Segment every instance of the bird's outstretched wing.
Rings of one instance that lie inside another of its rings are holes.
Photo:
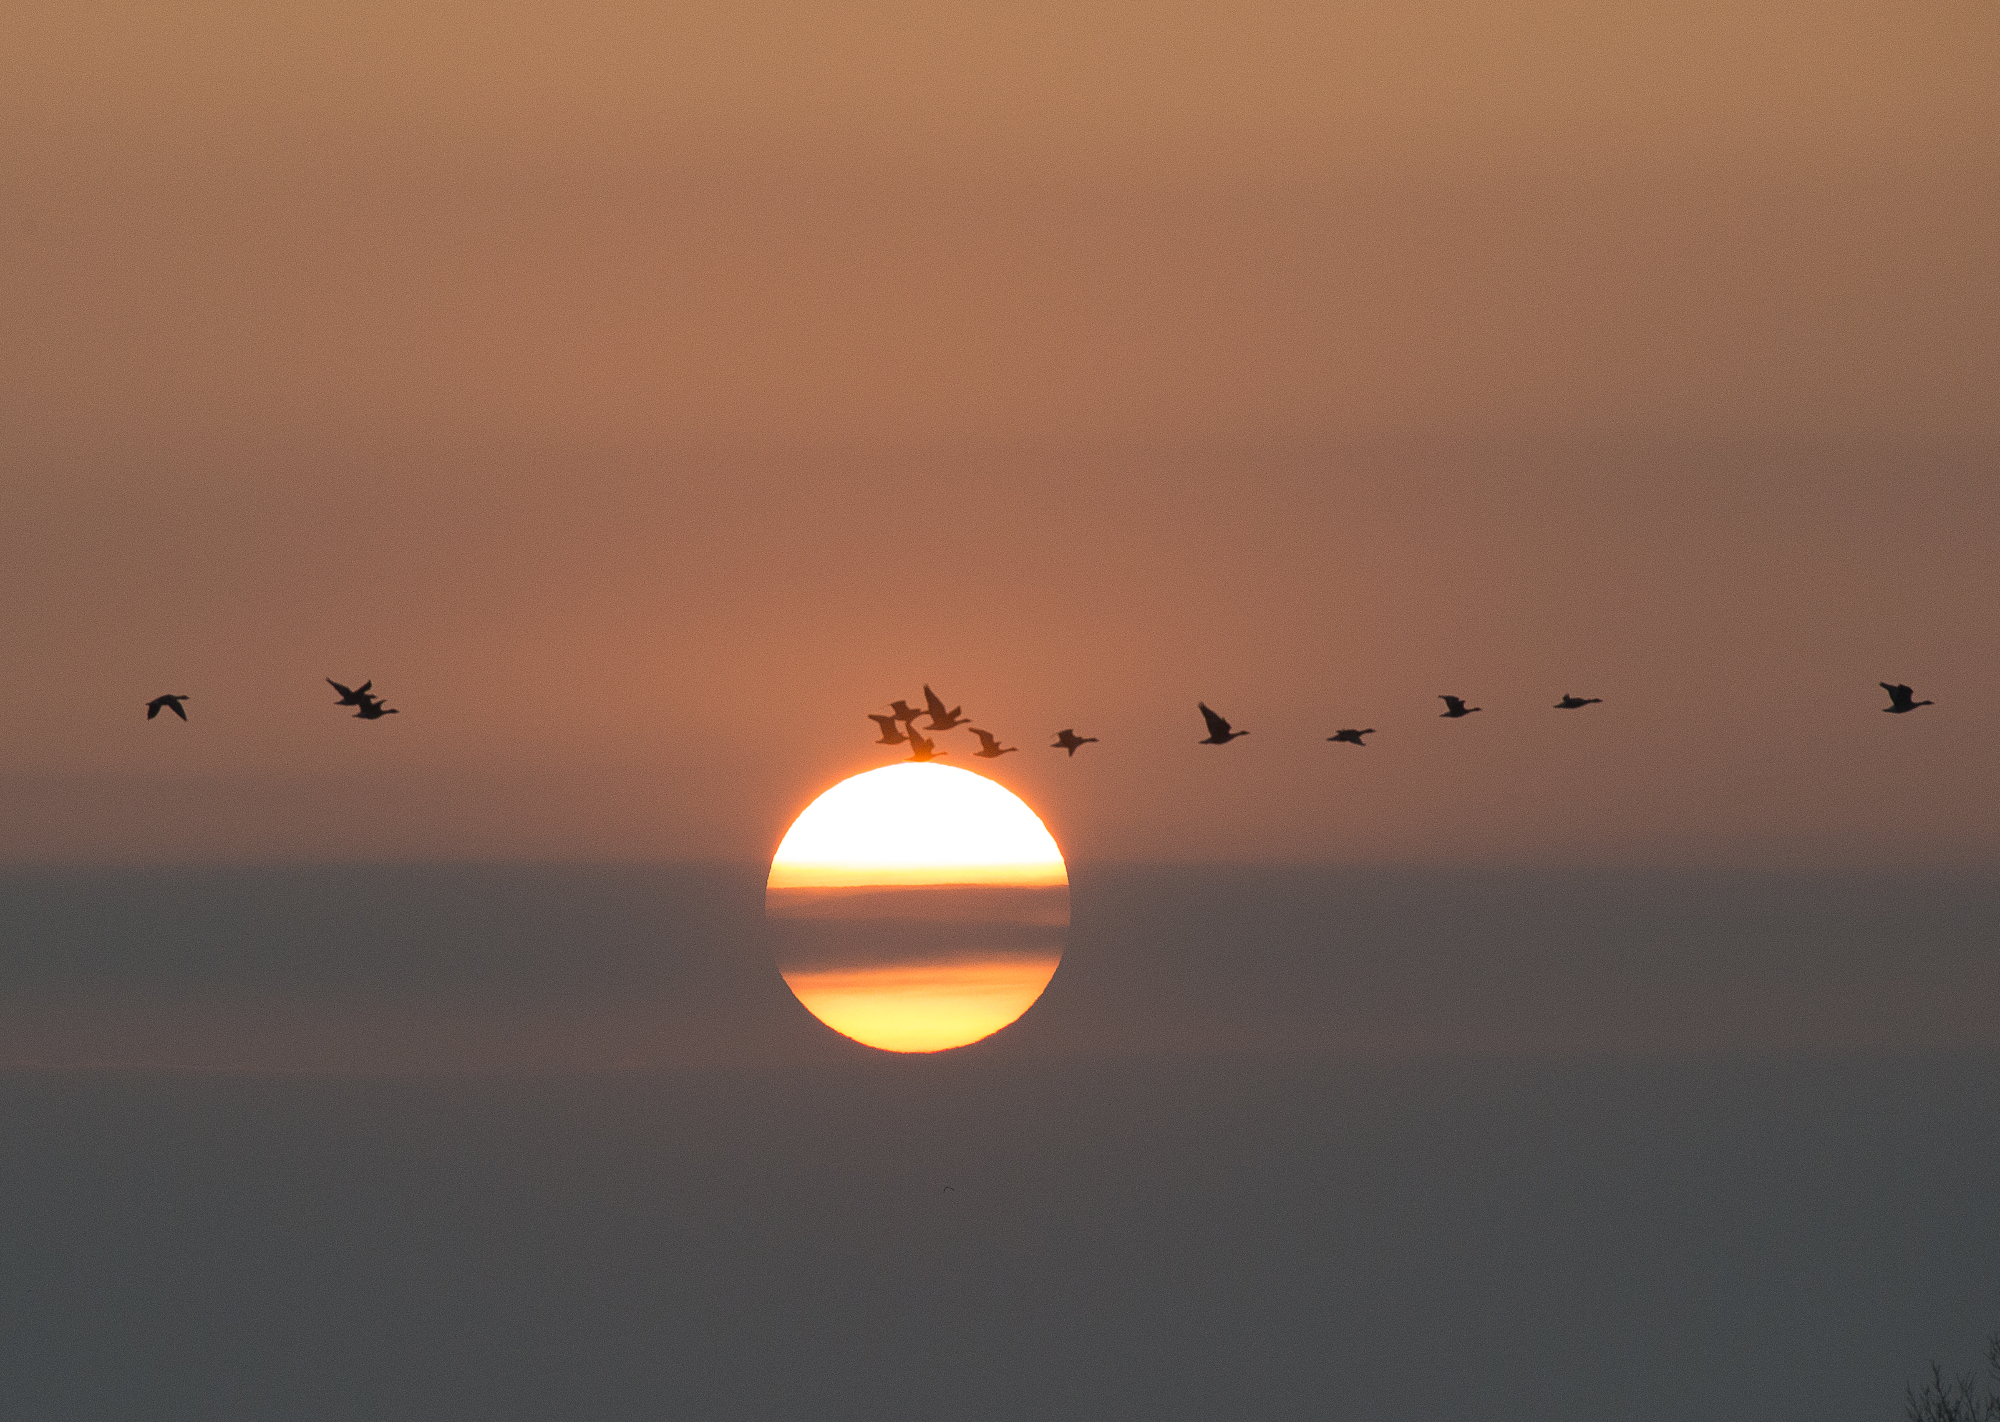
[[[179,699],[174,699],[167,703],[168,707],[181,719],[185,722],[189,719]]]
[[[927,684],[923,688],[926,701],[927,714],[935,720],[941,721],[947,719],[949,714],[942,701]]]
[[[1204,718],[1211,737],[1220,738],[1227,738],[1231,729],[1229,722],[1202,703],[1198,702],[1198,706]]]

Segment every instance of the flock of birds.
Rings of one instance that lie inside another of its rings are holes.
[[[994,759],[1020,749],[1003,745],[991,732],[969,724],[960,707],[948,708],[928,684],[924,685],[925,707],[913,709],[903,698],[890,703],[890,715],[868,713],[880,730],[876,745],[909,745],[913,761],[928,761],[946,755],[924,731],[943,732],[964,725],[981,742],[976,757]],[[399,712],[372,691],[372,679],[353,689],[329,678],[325,679],[338,695],[337,706],[356,708],[355,718],[373,721]],[[1197,744],[1223,745],[1249,732],[1233,729],[1230,722],[1203,703],[1197,703],[1209,734]],[[1908,685],[1879,683],[1892,699],[1885,711],[1896,715],[1935,703],[1929,700],[1917,701]],[[189,719],[183,703],[193,698],[185,694],[164,694],[146,702],[146,719],[153,720],[165,709],[184,722]],[[1099,742],[1096,736],[1078,736],[1072,727],[1059,730],[1049,748],[1064,750],[1071,758],[1082,745]],[[1441,718],[1456,719],[1483,710],[1454,695],[1440,695],[1446,707]],[[1372,728],[1342,728],[1327,741],[1365,747],[1364,737],[1377,732]],[[1566,692],[1553,709],[1573,710],[1601,703],[1602,697],[1577,697]],[[915,721],[926,716],[929,723],[920,730]]]
[[[328,683],[338,694],[337,706],[356,706],[355,719],[376,720],[388,715],[399,714],[397,708],[387,707],[382,697],[372,694],[372,679],[355,688],[350,688],[327,677]],[[184,694],[168,694],[155,697],[146,704],[146,720],[155,719],[163,709],[170,711],[184,722],[189,719],[183,703],[193,698]]]
[[[975,756],[992,759],[1020,749],[1002,745],[992,733],[969,724],[960,707],[948,708],[927,683],[924,687],[925,708],[912,708],[902,698],[890,703],[890,715],[867,713],[880,730],[876,745],[910,745],[912,761],[929,761],[946,754],[914,724],[919,716],[930,718],[923,731],[943,732],[964,724],[982,743]],[[1201,701],[1197,703],[1209,734],[1196,744],[1223,745],[1250,732],[1233,729],[1231,723]],[[1883,711],[1898,715],[1935,703],[1929,700],[1916,701],[1911,686],[1879,682],[1892,701]],[[1071,727],[1058,731],[1049,748],[1065,750],[1071,757],[1083,745],[1099,741],[1097,737],[1079,737]],[[1440,695],[1446,707],[1440,717],[1454,720],[1482,710],[1456,695]],[[1364,737],[1377,733],[1374,728],[1344,728],[1326,738],[1329,742],[1365,747]],[[1566,692],[1552,709],[1575,710],[1602,703],[1602,697],[1578,697]]]
[[[929,724],[925,729],[934,732],[949,730],[968,722],[960,707],[947,708],[927,683],[924,688],[926,707],[922,709],[911,708],[903,699],[893,701],[890,715],[869,714],[880,730],[876,744],[891,745],[910,744],[912,761],[928,761],[949,753],[937,749],[934,741],[921,733],[915,722],[919,716],[928,716]],[[990,760],[1018,751],[1018,747],[1005,746],[989,731],[968,725],[967,729],[981,741],[981,747],[973,755]],[[1056,745],[1067,745],[1072,755],[1077,746],[1097,738],[1076,738],[1072,731],[1061,732]]]

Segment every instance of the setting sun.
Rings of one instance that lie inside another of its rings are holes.
[[[802,813],[779,845],[767,884],[767,911],[781,972],[798,1000],[826,1025],[867,1045],[902,1053],[935,1051],[975,1042],[1014,1021],[1036,1001],[1058,967],[1069,917],[1067,873],[1057,845],[1033,810],[1004,787],[972,772],[926,763],[900,763],[853,777],[825,792]]]
[[[1014,793],[976,773],[929,763],[902,762],[852,777],[823,793],[799,816],[778,846],[768,883],[772,888],[963,883],[1046,885],[1068,883],[1061,853],[1040,819]]]

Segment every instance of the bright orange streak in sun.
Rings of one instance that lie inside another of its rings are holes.
[[[878,1049],[901,1052],[930,1052],[965,1045],[992,1034],[1020,1017],[1045,989],[1060,962],[1059,954],[1044,958],[1019,956],[984,961],[897,965],[879,968],[786,973],[785,980],[798,999],[815,1017],[842,1034]]]

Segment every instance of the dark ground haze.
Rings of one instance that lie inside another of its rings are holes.
[[[934,1058],[890,1058],[831,1037],[793,1004],[763,952],[756,870],[420,868],[11,874],[0,886],[0,1393],[22,1418],[1561,1419],[1891,1418],[1927,1356],[1965,1365],[2000,1318],[2000,880],[1979,879],[1082,868],[1069,956],[1041,1005],[989,1043]]]

